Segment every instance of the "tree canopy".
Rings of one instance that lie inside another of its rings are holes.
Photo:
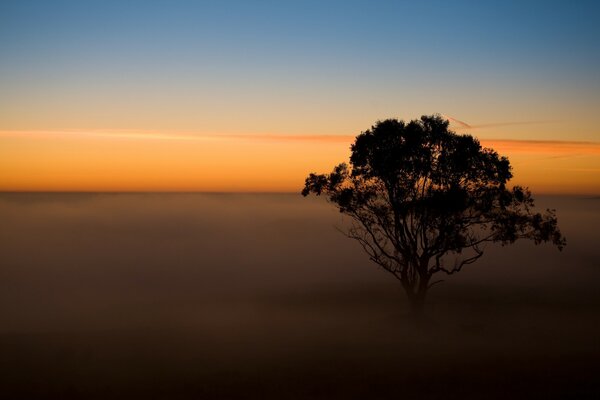
[[[427,290],[435,282],[431,282],[432,275],[439,272],[451,275],[483,256],[483,245],[488,242],[498,242],[505,246],[519,239],[530,239],[536,243],[551,242],[561,250],[566,242],[558,227],[554,209],[542,213],[533,211],[534,201],[529,190],[520,186],[506,187],[512,176],[510,161],[492,149],[482,147],[474,136],[457,134],[449,129],[449,122],[437,114],[407,122],[395,119],[380,121],[357,136],[351,148],[350,162],[337,165],[330,174],[311,174],[307,177],[302,194],[324,195],[343,213],[351,217],[352,225],[346,234],[359,242],[371,260],[396,277],[405,289],[413,309],[422,308]]]

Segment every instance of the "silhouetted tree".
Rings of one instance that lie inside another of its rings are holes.
[[[516,186],[509,190],[506,186],[512,175],[508,158],[499,156],[494,150],[482,147],[477,139],[469,135],[456,134],[448,129],[448,121],[434,114],[409,122],[393,119],[378,122],[370,129],[358,135],[351,147],[350,166],[343,163],[336,166],[330,174],[311,174],[307,177],[302,194],[324,194],[342,213],[351,217],[353,223],[345,234],[359,242],[371,260],[398,279],[407,294],[411,311],[417,315],[422,311],[427,291],[433,285],[432,276],[437,273],[454,274],[483,255],[482,245],[487,242],[498,242],[505,246],[519,239],[532,239],[535,243],[550,242],[562,249],[566,242],[558,228],[554,210],[546,210],[543,214],[532,211],[534,201],[528,189]]]

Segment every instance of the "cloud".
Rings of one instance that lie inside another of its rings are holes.
[[[488,123],[473,125],[444,114],[441,114],[443,118],[445,118],[452,123],[450,124],[456,126],[456,128],[467,130],[487,128],[508,126],[512,126],[533,125],[555,123],[559,121],[553,120],[543,120],[521,121],[502,122]]]
[[[259,134],[216,134],[168,133],[145,131],[121,131],[113,130],[93,131],[63,130],[61,131],[0,131],[0,137],[28,137],[43,138],[62,137],[83,138],[87,137],[94,138],[121,139],[146,140],[165,140],[194,141],[217,140],[236,140],[259,141],[294,142],[348,143],[354,139],[354,136],[348,135],[291,135]]]
[[[535,154],[558,158],[575,156],[600,155],[600,142],[578,141],[552,140],[529,140],[507,139],[479,139],[484,147],[492,148],[499,153],[514,154]],[[442,114],[442,116],[458,129],[462,130],[466,130],[507,126],[517,126],[556,123],[556,120],[544,120],[522,121],[488,123],[473,125],[450,116]]]
[[[0,138],[5,137],[32,138],[49,139],[58,137],[65,138],[92,138],[126,140],[211,141],[221,141],[225,140],[240,141],[293,143],[300,142],[311,142],[317,144],[353,143],[355,136],[351,135],[299,135],[255,134],[204,134],[182,133],[163,133],[159,132],[115,130],[89,131],[63,130],[65,131],[0,131]],[[578,141],[546,140],[485,139],[481,139],[481,144],[485,147],[493,148],[501,154],[525,153],[530,154],[543,154],[551,156],[592,155],[600,155],[600,142]],[[474,127],[464,122],[457,121],[465,126]]]
[[[230,139],[251,140],[274,141],[307,142],[305,141],[314,142],[343,143],[349,143],[354,140],[355,136],[349,135],[221,135],[217,137]]]
[[[500,153],[507,153],[512,154],[516,153],[539,154],[558,156],[587,155],[600,155],[600,142],[572,141],[550,140],[524,140],[502,139],[480,139],[482,146],[492,148]]]
[[[452,123],[459,125],[459,127],[463,128],[464,129],[472,129],[472,127],[471,125],[459,120],[447,115],[441,114],[443,118],[444,118],[451,122]]]

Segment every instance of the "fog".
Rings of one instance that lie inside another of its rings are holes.
[[[597,383],[600,329],[598,284],[600,276],[600,198],[538,197],[537,206],[555,208],[568,246],[561,252],[551,246],[522,242],[508,247],[489,245],[482,259],[430,289],[424,324],[417,326],[407,317],[407,306],[399,283],[368,260],[361,247],[336,230],[348,222],[323,199],[289,194],[0,194],[0,347],[2,362],[0,390],[14,398],[221,398],[418,398],[592,397],[600,393]]]

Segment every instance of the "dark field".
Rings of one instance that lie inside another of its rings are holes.
[[[360,247],[335,230],[344,223],[340,215],[321,199],[305,199],[296,195],[117,194],[0,194],[0,397],[8,399],[91,399],[271,398],[275,399],[508,398],[597,398],[600,394],[600,198],[539,197],[539,206],[555,208],[568,245],[562,253],[550,246],[521,243],[508,247],[489,246],[483,259],[430,290],[425,321],[416,327],[408,317],[404,296],[398,283],[367,260]]]

